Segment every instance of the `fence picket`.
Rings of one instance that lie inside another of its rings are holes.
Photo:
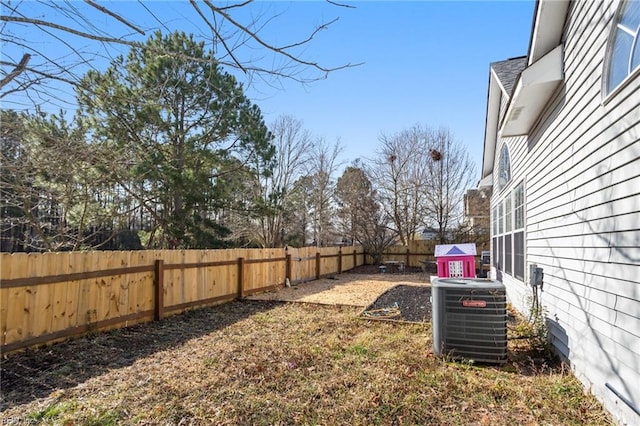
[[[284,249],[170,250],[123,252],[90,252],[14,254],[0,253],[0,349],[5,353],[32,346],[51,342],[92,331],[124,326],[150,320],[172,314],[198,306],[220,303],[244,295],[283,285],[288,277],[293,284],[348,270],[364,263],[362,247],[344,249],[336,248],[303,247]],[[163,263],[161,303],[154,312],[155,301],[154,272],[156,260]]]

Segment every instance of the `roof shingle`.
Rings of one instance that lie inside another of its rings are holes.
[[[526,67],[527,61],[527,56],[511,58],[510,59],[491,63],[490,65],[496,74],[501,84],[506,91],[508,96],[511,96],[515,82],[520,74]]]

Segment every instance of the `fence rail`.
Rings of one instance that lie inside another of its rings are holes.
[[[399,261],[404,262],[407,267],[414,268],[418,268],[422,267],[424,261],[435,261],[434,253],[436,244],[434,241],[424,240],[413,240],[408,242],[410,244],[404,246],[400,245],[388,247],[382,254],[382,261]],[[370,264],[373,263],[373,259],[370,255],[366,255],[366,263]]]
[[[189,309],[222,303],[282,286],[287,279],[293,284],[318,279],[323,276],[344,272],[371,261],[360,247],[305,247],[284,249],[177,250],[44,253],[0,253],[0,351],[4,353],[61,340],[89,332],[124,327],[177,314]],[[390,247],[384,255],[384,259],[404,261],[408,267],[420,267],[420,261],[433,260],[433,244],[418,241],[406,246]]]
[[[0,254],[0,349],[3,354],[29,347],[52,342],[93,331],[112,329],[163,318],[193,308],[221,303],[284,285],[286,278],[293,282],[302,282],[349,270],[364,263],[364,253],[360,247],[326,248],[307,247],[298,249],[255,249],[107,252],[39,253]]]

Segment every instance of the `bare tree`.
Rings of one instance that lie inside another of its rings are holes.
[[[448,128],[440,128],[433,135],[429,143],[429,157],[426,161],[429,184],[425,193],[427,199],[424,224],[432,227],[438,231],[438,241],[442,243],[448,240],[447,233],[460,224],[463,212],[463,201],[466,190],[472,186],[475,173],[475,168],[468,156],[466,149],[455,140]]]
[[[270,126],[275,153],[273,160],[267,164],[256,160],[251,166],[255,170],[256,179],[248,190],[252,193],[254,202],[253,211],[238,219],[242,224],[231,228],[235,234],[241,233],[261,247],[279,247],[290,242],[290,236],[297,233],[292,225],[296,216],[295,210],[301,207],[297,205],[304,180],[300,179],[305,173],[311,150],[312,140],[311,134],[305,130],[301,121],[291,116],[284,115],[277,118]]]
[[[0,98],[16,92],[26,93],[32,105],[23,104],[24,108],[46,101],[69,102],[69,93],[61,93],[60,83],[77,85],[89,69],[99,70],[101,61],[111,61],[125,49],[145,47],[144,42],[148,34],[160,30],[167,33],[173,30],[157,17],[159,3],[114,4],[110,9],[91,0],[79,2],[49,0],[13,2],[2,0],[0,17],[3,48],[0,82]],[[338,18],[322,22],[293,42],[279,44],[262,35],[270,28],[277,27],[280,11],[272,11],[270,15],[260,15],[260,8],[251,1],[227,2],[219,6],[210,0],[200,2],[191,0],[185,6],[195,17],[190,23],[190,29],[199,33],[195,36],[214,51],[217,65],[238,70],[250,78],[256,77],[272,82],[280,78],[292,79],[303,83],[325,78],[330,72],[358,64],[327,66],[307,58],[307,50],[319,33],[329,28]],[[175,55],[175,52],[160,50],[152,53],[158,55]],[[173,59],[198,61],[202,59],[181,57]],[[333,2],[327,2],[328,7],[334,8],[342,6]],[[56,49],[47,48],[55,43]]]
[[[309,234],[311,231],[311,201],[313,193],[312,188],[312,178],[306,174],[296,181],[295,186],[296,190],[292,193],[290,203],[290,209],[287,220],[287,227],[286,244],[291,245],[295,247],[299,247],[307,245],[309,241]]]
[[[334,210],[334,206],[333,202],[335,182],[334,176],[340,166],[338,161],[338,157],[342,149],[339,140],[332,146],[321,139],[314,143],[307,171],[310,187],[309,186],[310,196],[309,202],[311,210],[310,214],[312,222],[312,228],[315,245],[322,246],[331,242],[333,238],[337,236],[335,231]]]
[[[337,210],[337,216],[339,223],[341,233],[352,243],[357,242],[357,226],[359,222],[367,220],[370,208],[376,204],[375,193],[365,171],[356,164],[346,168],[341,177],[337,180],[335,194],[338,205]]]
[[[382,146],[377,152],[377,156],[368,162],[368,170],[384,211],[389,217],[402,244],[414,239],[422,226],[435,227],[440,242],[447,241],[447,233],[458,226],[462,215],[462,207],[464,192],[473,185],[474,167],[464,147],[456,141],[450,131],[445,127],[434,130],[427,126],[415,126],[391,136],[382,135],[380,139]]]
[[[338,210],[337,214],[343,234],[349,236],[353,242],[362,245],[365,251],[372,256],[374,264],[380,263],[384,250],[397,240],[396,233],[388,227],[389,220],[377,201],[377,194],[363,169],[356,164],[352,167],[348,167],[339,179],[336,185],[336,196],[338,203]]]
[[[429,178],[426,161],[431,135],[431,130],[417,125],[410,129],[402,131],[392,136],[382,135],[380,141],[382,145],[375,158],[369,160],[368,172],[378,193],[383,210],[390,219],[394,229],[402,244],[406,245],[408,241],[414,239],[424,219],[427,197],[426,192],[429,185]]]
[[[380,264],[382,260],[383,254],[387,248],[397,243],[397,235],[392,229],[388,227],[388,219],[380,208],[375,208],[369,212],[367,220],[359,221],[356,226],[357,241],[363,248],[365,252],[371,256],[374,264]]]

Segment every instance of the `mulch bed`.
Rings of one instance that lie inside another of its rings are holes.
[[[389,320],[420,323],[431,320],[431,288],[425,286],[399,285],[390,289],[377,298],[374,303],[369,306],[361,313],[361,317],[368,319]]]

